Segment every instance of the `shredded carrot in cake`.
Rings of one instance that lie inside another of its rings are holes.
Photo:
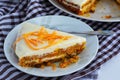
[[[43,26],[37,31],[31,32],[23,34],[23,35],[16,40],[15,44],[21,40],[23,39],[28,47],[33,50],[35,50],[44,49],[56,44],[58,44],[65,40],[69,40],[67,39],[71,38],[71,36],[67,36],[59,35],[57,31],[55,31],[55,30],[50,33],[49,33],[45,27]],[[44,44],[44,42],[47,42],[49,44],[41,48],[39,48],[39,45]]]

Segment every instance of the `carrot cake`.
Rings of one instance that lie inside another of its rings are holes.
[[[94,12],[96,7],[96,3],[100,0],[57,0],[58,2],[59,3],[64,6],[64,7],[72,12],[77,14],[80,15],[84,15],[86,13],[90,12]],[[120,4],[120,0],[112,0],[114,1]]]
[[[96,0],[57,0],[58,2],[64,6],[69,10],[77,14],[81,15],[88,12],[92,11],[93,13],[95,10]]]
[[[46,28],[44,26],[40,26],[42,27],[32,24],[28,23],[24,23],[23,25],[22,23],[22,27],[18,33],[17,39],[16,40],[14,44],[15,44],[15,54],[18,56],[19,60],[19,65],[23,67],[38,67],[42,64],[46,63],[47,62],[54,62],[69,58],[70,56],[74,56],[80,54],[81,50],[82,52],[86,45],[86,39],[82,37],[73,35],[71,34],[59,31]],[[73,60],[71,59],[71,61],[75,61]],[[62,65],[61,63],[60,65]]]

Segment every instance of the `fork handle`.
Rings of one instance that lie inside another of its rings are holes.
[[[95,35],[109,35],[107,36],[112,35],[115,33],[112,31],[105,30],[101,30],[99,31],[91,31],[79,32],[69,32],[67,33],[78,34],[82,34]]]

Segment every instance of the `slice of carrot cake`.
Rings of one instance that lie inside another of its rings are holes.
[[[69,10],[77,14],[81,15],[91,11],[94,12],[95,11],[95,7],[96,3],[97,0],[57,0],[58,2],[64,6]]]
[[[34,67],[39,66],[44,63],[47,62],[53,62],[58,61],[69,58],[71,56],[78,55],[85,48],[86,44],[86,39],[82,37],[73,35],[71,34],[59,31],[46,28],[42,26],[41,27],[33,24],[28,23],[24,23],[23,25],[22,23],[22,27],[18,33],[17,40],[16,38],[15,45],[15,52],[19,59],[19,65],[21,65],[23,67]]]

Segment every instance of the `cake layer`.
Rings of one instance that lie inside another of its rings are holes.
[[[40,67],[42,64],[50,62],[54,62],[64,60],[66,58],[68,58],[72,56],[76,56],[77,55],[81,53],[79,52],[82,52],[85,47],[85,43],[80,44],[82,45],[78,44],[77,44],[73,46],[69,47],[65,49],[61,49],[63,48],[53,51],[55,52],[48,53],[47,55],[41,56],[37,55],[29,56],[22,57],[19,61],[19,65],[23,66],[24,67]]]

